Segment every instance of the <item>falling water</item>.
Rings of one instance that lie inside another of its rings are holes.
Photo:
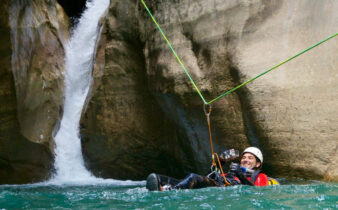
[[[59,130],[54,139],[56,144],[55,155],[55,165],[56,173],[52,179],[55,182],[80,182],[96,178],[85,168],[81,148],[81,143],[79,135],[79,123],[82,111],[92,80],[91,76],[96,45],[100,32],[99,21],[104,12],[107,8],[109,4],[109,0],[94,0],[92,1],[87,1],[86,8],[76,27],[70,40],[66,47],[66,54],[65,61],[66,65],[65,82],[65,88],[64,111]]]

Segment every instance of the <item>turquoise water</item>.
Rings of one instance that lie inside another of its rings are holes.
[[[45,185],[41,184],[23,185],[4,185],[0,186],[0,209],[30,209],[45,208],[68,209],[138,209],[219,209],[306,209],[310,208],[319,209],[338,209],[338,183],[311,182],[305,183],[299,181],[295,183],[287,183],[280,186],[258,187],[238,186],[223,188],[207,188],[195,190],[168,191],[166,192],[151,192],[147,191],[143,184],[131,186],[120,186],[108,184],[77,186],[65,185]]]

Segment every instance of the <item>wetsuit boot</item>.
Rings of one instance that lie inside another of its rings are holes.
[[[149,191],[159,191],[160,189],[159,181],[157,175],[155,173],[151,173],[147,178],[146,187]]]

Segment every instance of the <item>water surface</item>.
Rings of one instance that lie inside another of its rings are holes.
[[[113,209],[222,209],[226,208],[237,209],[306,209],[310,208],[319,209],[338,209],[338,183],[327,183],[314,181],[310,182],[297,181],[296,183],[284,181],[284,185],[278,186],[261,187],[239,186],[220,188],[207,188],[195,190],[186,190],[162,192],[149,192],[145,187],[145,182],[126,182],[122,185],[118,183],[107,183],[87,185],[72,185],[66,184],[60,185],[42,184],[20,185],[4,185],[0,186],[0,208],[9,209],[53,208],[60,209],[92,209],[96,208]]]

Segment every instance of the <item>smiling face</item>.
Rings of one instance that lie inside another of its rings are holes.
[[[249,153],[244,153],[242,157],[240,166],[243,167],[247,168],[248,169],[252,169],[260,167],[261,163],[259,161],[257,162],[256,158],[253,154]]]

